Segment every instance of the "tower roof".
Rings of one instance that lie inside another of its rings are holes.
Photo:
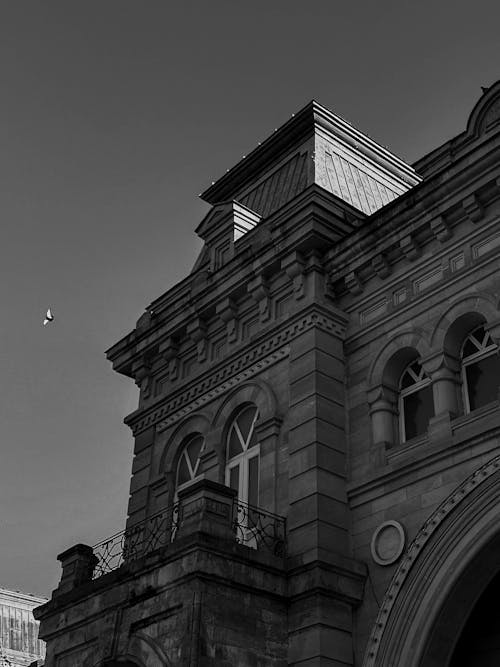
[[[266,216],[310,184],[316,183],[365,213],[371,214],[418,183],[421,179],[414,169],[388,150],[381,146],[337,115],[314,100],[309,103],[201,194],[201,198],[211,204],[229,200],[237,200],[262,216]]]

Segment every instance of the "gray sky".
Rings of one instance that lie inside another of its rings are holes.
[[[46,595],[58,584],[60,567],[55,555],[77,541],[92,544],[124,528],[133,438],[121,420],[136,407],[137,391],[133,382],[112,372],[103,351],[130,331],[148,303],[188,273],[201,246],[193,231],[208,208],[196,195],[314,97],[410,163],[464,129],[467,117],[485,86],[500,78],[499,8],[498,1],[278,0],[157,1],[153,0],[3,0],[0,4],[0,176],[2,229],[0,290],[2,307],[0,360],[2,445],[0,468],[0,585]],[[57,318],[50,327],[40,324],[49,304]]]

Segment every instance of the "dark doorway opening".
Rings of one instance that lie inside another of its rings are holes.
[[[492,580],[480,597],[472,611],[461,634],[448,667],[497,667],[500,663],[500,615],[497,610],[500,598],[500,572]]]

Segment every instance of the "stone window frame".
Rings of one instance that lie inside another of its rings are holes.
[[[237,466],[240,466],[240,470],[238,482],[238,498],[241,502],[250,504],[250,499],[248,496],[249,469],[250,459],[258,458],[257,505],[259,497],[260,467],[260,444],[259,440],[254,446],[248,447],[254,432],[258,439],[256,424],[259,419],[259,411],[257,406],[249,403],[240,407],[234,416],[227,432],[226,443],[225,484],[230,487],[230,480],[231,470]],[[249,409],[254,409],[255,411],[249,431],[246,437],[241,433],[238,423],[239,418]],[[230,458],[229,453],[230,439],[234,428],[235,431],[242,447],[242,452]]]
[[[456,417],[468,416],[463,402],[462,375],[459,352],[470,331],[482,324],[498,346],[500,342],[500,304],[486,293],[462,296],[439,317],[429,336],[418,327],[412,332],[398,334],[385,344],[375,357],[369,370],[367,396],[370,409],[372,440],[375,462],[387,463],[386,451],[403,443],[396,437],[398,413],[397,402],[400,376],[404,369],[403,359],[407,359],[407,364],[418,359],[430,377],[433,391],[434,411],[425,440],[439,440],[452,434],[452,422]]]
[[[195,481],[207,476],[204,463],[205,457],[209,444],[211,412],[189,414],[180,424],[177,424],[163,434],[157,445],[159,452],[159,460],[156,465],[157,474],[151,483],[153,497],[158,498],[155,502],[157,511],[162,506],[167,506],[175,502],[177,489],[177,473],[180,459],[185,447],[193,436],[200,435],[204,438],[204,446],[200,456],[201,470]]]
[[[481,324],[473,329],[464,340],[461,347],[460,357],[461,367],[462,390],[464,414],[469,414],[474,411],[470,407],[469,391],[467,377],[467,368],[493,355],[498,355],[499,351],[499,346],[494,341],[490,333],[485,326],[485,324]],[[477,348],[477,352],[464,357],[464,350],[466,345],[470,340]],[[473,335],[482,328],[484,334],[482,343]],[[488,340],[491,341],[488,345]]]
[[[406,397],[417,393],[423,389],[431,386],[432,382],[419,359],[413,359],[403,371],[400,377],[398,391],[398,411],[399,433],[399,443],[402,444],[412,439],[406,437],[405,416],[405,399]],[[409,375],[413,383],[407,387],[403,388],[402,384],[406,375]],[[420,368],[418,376],[414,370],[416,363]],[[429,424],[423,432],[413,437],[419,437],[425,434]]]
[[[194,432],[183,439],[177,458],[175,478],[175,490],[174,497],[176,498],[179,491],[189,486],[204,477],[202,461],[202,455],[206,444],[206,440],[202,433]],[[188,448],[194,441],[201,438],[202,440],[201,446],[193,471],[192,462],[188,454]],[[190,475],[190,479],[179,484],[179,476],[180,468],[183,457],[186,461]]]
[[[279,444],[279,438],[281,431],[282,418],[278,411],[278,405],[276,397],[272,388],[266,381],[259,379],[252,379],[237,387],[231,392],[227,394],[217,410],[210,428],[209,445],[204,455],[205,473],[210,478],[225,485],[226,455],[226,446],[229,429],[236,414],[246,405],[253,404],[258,408],[258,417],[255,427],[260,446],[259,476],[259,507],[272,512],[277,512],[277,498],[276,481]]]

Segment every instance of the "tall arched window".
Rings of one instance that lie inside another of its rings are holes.
[[[429,420],[434,414],[433,392],[430,379],[426,374],[420,363],[416,360],[406,367],[401,377],[399,391],[399,415],[401,443],[423,434],[427,431]]]
[[[176,499],[178,491],[188,486],[201,477],[201,468],[200,457],[203,451],[204,439],[202,435],[198,434],[190,436],[183,448],[180,455],[177,467],[176,484]]]
[[[258,506],[259,484],[259,457],[260,449],[255,430],[255,426],[258,416],[258,412],[256,406],[249,406],[241,410],[231,424],[228,435],[227,448],[226,483],[229,487],[237,491],[239,500],[254,506]]]
[[[462,347],[461,355],[464,405],[466,414],[497,399],[500,381],[500,359],[498,355],[498,347],[493,341],[489,333],[485,330],[483,325],[473,330],[467,337]]]

